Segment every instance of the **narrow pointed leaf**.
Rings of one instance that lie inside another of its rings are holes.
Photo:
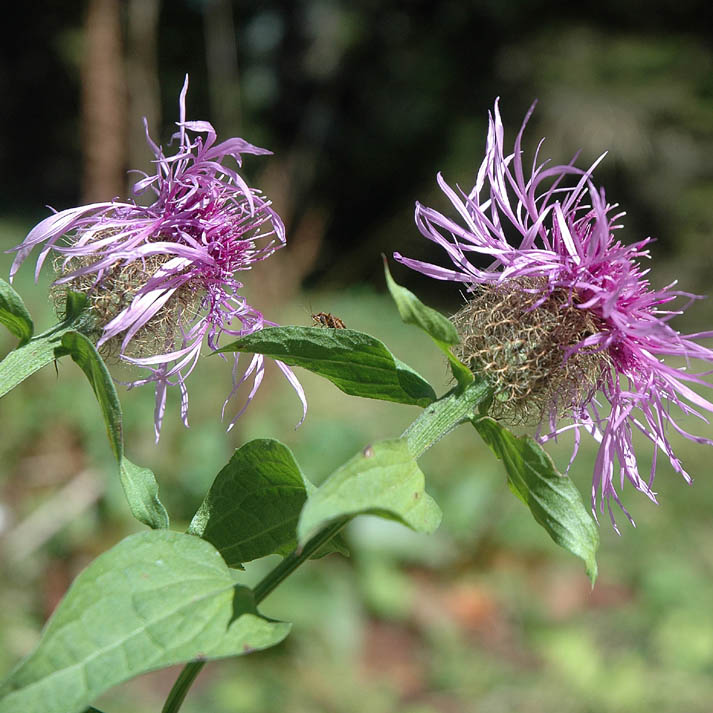
[[[228,464],[220,471],[190,525],[188,532],[204,538],[215,547],[229,566],[238,568],[243,563],[271,554],[286,555],[296,547],[296,527],[300,513],[309,493],[316,488],[303,475],[290,450],[280,442],[270,439],[255,439],[236,450]]]
[[[434,309],[426,305],[412,292],[396,283],[390,273],[386,259],[384,257],[384,269],[387,286],[401,317],[404,322],[418,327],[427,333],[448,359],[451,370],[460,388],[464,388],[473,381],[473,375],[469,368],[458,359],[453,353],[451,347],[459,343],[459,336],[455,327],[446,317]]]
[[[507,473],[509,485],[514,494],[528,506],[534,518],[548,533],[557,544],[584,560],[586,572],[593,584],[597,576],[596,552],[599,545],[599,535],[597,527],[585,506],[578,490],[570,478],[561,475],[556,469],[550,457],[534,439],[527,437],[519,438],[488,416],[474,420],[474,425],[487,444],[504,463]]]
[[[30,341],[34,331],[33,323],[29,312],[19,294],[5,281],[0,278],[0,323],[7,327],[20,341],[20,347]]]
[[[125,458],[124,453],[122,426],[122,415],[119,400],[111,377],[103,361],[90,340],[79,332],[71,331],[62,336],[61,346],[83,370],[91,385],[102,411],[109,440],[119,466],[121,480],[132,514],[141,522],[153,528],[167,528],[169,523],[168,514],[158,498],[158,485],[152,472],[148,469],[135,465]]]
[[[433,532],[440,524],[441,512],[434,500],[425,492],[423,474],[411,454],[406,439],[395,439],[375,443],[367,447],[331,474],[327,480],[311,494],[301,514],[298,529],[298,538],[300,545],[304,545],[312,536],[331,522],[342,517],[368,513],[399,521],[417,531],[428,533]]]
[[[13,671],[0,688],[0,710],[4,713],[80,713],[106,689],[140,674],[195,659],[211,659],[239,655],[274,646],[286,637],[290,625],[264,619],[258,614],[250,589],[236,585],[234,575],[211,544],[196,537],[163,529],[131,535],[97,558],[75,580],[48,623],[34,652]]]
[[[435,339],[450,345],[459,344],[459,338],[456,328],[446,317],[436,310],[423,304],[417,296],[409,290],[397,284],[391,275],[386,259],[384,257],[384,269],[387,286],[402,319],[405,323],[417,326]]]
[[[263,329],[241,338],[218,351],[223,352],[237,351],[263,354],[292,366],[303,367],[330,380],[341,390],[347,394],[413,405],[425,406],[435,400],[435,393],[429,383],[415,371],[393,356],[382,342],[366,334],[348,329],[332,329],[288,326]]]

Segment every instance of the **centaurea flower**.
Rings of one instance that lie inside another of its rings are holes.
[[[535,420],[538,438],[542,443],[569,429],[574,431],[573,461],[578,451],[582,430],[599,442],[592,484],[592,510],[603,512],[605,503],[616,530],[610,501],[614,500],[631,520],[614,485],[622,489],[626,480],[656,503],[656,494],[652,489],[658,453],[663,453],[687,482],[691,482],[666,435],[670,427],[690,440],[713,446],[712,440],[687,433],[671,415],[672,405],[707,422],[703,412],[713,412],[713,404],[691,388],[691,384],[711,388],[701,376],[663,362],[664,355],[713,363],[713,352],[696,340],[713,336],[712,332],[682,335],[667,323],[686,308],[670,309],[669,305],[678,298],[697,299],[693,295],[673,289],[675,282],[662,289],[652,289],[638,261],[649,256],[650,237],[627,246],[613,237],[621,216],[592,181],[592,172],[603,156],[586,171],[572,165],[550,165],[548,161],[539,162],[540,141],[529,173],[523,162],[522,135],[535,105],[527,114],[510,153],[505,153],[501,118],[497,101],[489,120],[486,154],[469,193],[449,187],[439,173],[437,182],[459,215],[459,222],[417,202],[414,216],[420,233],[446,250],[455,270],[395,255],[398,261],[433,278],[458,283],[469,293],[466,306],[453,318],[461,336],[460,356],[471,368],[490,379],[496,394],[491,415],[522,423]],[[653,444],[653,461],[648,478],[640,476],[633,440],[636,430]]]
[[[50,252],[56,253],[55,266],[60,275],[53,287],[55,301],[60,302],[69,289],[87,294],[90,314],[96,323],[95,340],[100,351],[117,353],[120,360],[146,369],[145,375],[125,384],[130,387],[151,383],[155,386],[155,433],[158,440],[165,409],[167,386],[180,387],[182,419],[187,426],[188,398],[185,380],[195,367],[205,341],[210,350],[217,350],[221,334],[239,337],[273,325],[239,293],[243,285],[235,276],[285,246],[285,226],[266,198],[248,185],[236,170],[222,163],[229,157],[241,167],[243,154],[263,155],[272,153],[235,137],[217,144],[215,128],[207,121],[185,121],[185,102],[188,85],[187,77],[180,95],[176,153],[169,155],[151,139],[145,119],[146,139],[155,156],[156,173],[143,176],[134,186],[134,195],[149,191],[155,196],[148,206],[116,200],[71,208],[54,214],[34,227],[17,250],[10,273],[12,277],[35,246],[43,245],[36,264],[36,277]],[[255,394],[264,376],[264,356],[256,354],[240,373],[237,352],[234,356],[233,387],[222,410],[243,382],[253,382],[245,404],[229,425],[230,429]],[[296,391],[306,412],[305,392],[289,367],[276,359],[276,363]]]

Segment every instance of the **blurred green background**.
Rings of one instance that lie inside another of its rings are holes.
[[[148,116],[154,137],[169,140],[184,72],[191,75],[187,117],[212,120],[223,138],[237,133],[276,152],[270,160],[246,157],[246,172],[273,200],[288,226],[289,247],[246,276],[248,296],[271,320],[310,325],[310,312],[331,311],[353,328],[376,335],[444,391],[448,384],[446,367],[420,334],[402,325],[384,292],[379,254],[396,250],[421,259],[442,260],[412,225],[413,200],[446,207],[435,186],[436,171],[468,188],[481,159],[488,111],[497,95],[511,136],[534,98],[540,101],[524,143],[530,152],[545,135],[543,154],[562,161],[581,148],[580,166],[609,151],[595,176],[626,212],[623,240],[655,235],[652,282],[659,287],[680,276],[682,289],[710,294],[713,255],[713,71],[710,4],[694,1],[634,3],[469,2],[230,2],[226,0],[93,0],[75,3],[41,2],[26,10],[1,46],[0,249],[12,248],[47,211],[126,194],[126,169],[148,166],[140,116]],[[430,490],[444,510],[444,525],[428,539],[375,519],[362,518],[347,533],[353,556],[310,563],[264,603],[265,613],[295,622],[294,633],[274,650],[206,667],[184,707],[185,713],[371,712],[430,713],[709,711],[713,693],[713,486],[708,480],[710,451],[673,437],[695,485],[688,489],[663,461],[656,479],[660,508],[628,489],[623,496],[637,523],[635,531],[620,517],[621,538],[602,520],[600,578],[592,592],[579,561],[557,549],[505,487],[503,471],[472,430],[463,427],[422,459]],[[78,368],[64,360],[34,376],[0,402],[0,548],[4,585],[0,593],[0,673],[31,649],[44,622],[80,568],[138,526],[128,515],[96,405]],[[151,391],[122,392],[129,457],[154,469],[175,528],[186,525],[214,476],[239,444],[253,437],[277,437],[293,449],[307,476],[317,482],[369,440],[399,434],[417,410],[345,397],[329,384],[300,372],[311,410],[298,431],[299,402],[274,368],[244,418],[227,436],[218,416],[231,376],[216,356],[198,367],[189,382],[191,429],[181,426],[175,397],[169,405],[161,442],[153,444]],[[178,671],[153,673],[110,691],[96,704],[107,713],[157,712]],[[47,300],[48,271],[35,284],[28,264],[15,282],[41,329],[53,320]],[[460,306],[459,291],[396,268],[396,277],[446,312]],[[709,328],[713,314],[709,301],[700,301],[676,326],[683,331]],[[594,452],[586,447],[571,474],[587,498]],[[251,582],[272,563],[257,562],[244,575]],[[568,443],[549,449],[566,465]],[[0,274],[6,274],[12,257],[0,253]],[[0,355],[13,345],[2,332]]]

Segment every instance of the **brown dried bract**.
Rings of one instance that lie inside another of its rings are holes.
[[[159,272],[160,268],[171,258],[166,255],[155,255],[126,263],[118,262],[107,269],[98,283],[93,275],[83,275],[73,278],[70,282],[51,286],[50,298],[60,319],[64,319],[65,301],[69,290],[85,294],[88,298],[88,306],[98,325],[102,327],[130,306],[138,291]],[[149,322],[137,331],[125,349],[121,347],[124,335],[120,334],[106,342],[100,349],[102,356],[113,361],[119,353],[136,358],[151,356],[161,350],[168,351],[179,348],[182,344],[182,334],[199,315],[205,290],[202,285],[192,280],[179,287]],[[83,257],[74,257],[67,264],[59,257],[55,263],[55,270],[61,277],[72,271],[91,264],[91,260]],[[97,339],[101,334],[101,328],[95,334]]]
[[[530,278],[519,278],[502,284],[481,286],[472,298],[452,319],[460,335],[461,343],[456,349],[457,356],[475,372],[488,379],[496,391],[489,415],[513,425],[533,425],[546,420],[556,419],[590,399],[611,364],[608,353],[587,347],[571,349],[589,336],[606,328],[590,312],[577,308],[577,294],[556,290],[541,302],[547,287],[545,282]]]
[[[336,317],[330,313],[320,312],[312,315],[312,317],[314,326],[320,326],[325,328],[344,329],[347,327],[340,318]]]

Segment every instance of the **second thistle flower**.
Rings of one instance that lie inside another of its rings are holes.
[[[713,333],[681,335],[668,322],[684,308],[671,306],[678,299],[691,301],[696,296],[667,287],[652,289],[639,262],[649,256],[649,238],[627,245],[615,238],[621,216],[591,179],[595,165],[586,170],[539,160],[539,146],[530,168],[524,163],[521,143],[530,110],[510,152],[505,150],[503,126],[497,102],[489,123],[485,157],[470,191],[453,190],[439,174],[438,182],[458,217],[452,218],[421,204],[416,205],[416,222],[421,234],[444,249],[454,269],[394,255],[404,264],[431,277],[462,285],[469,294],[465,307],[453,318],[461,338],[461,357],[474,370],[488,378],[496,393],[492,415],[505,421],[537,424],[540,441],[546,441],[569,429],[575,433],[574,458],[583,432],[599,443],[592,484],[592,507],[607,507],[613,523],[611,500],[624,509],[619,492],[627,482],[656,502],[653,482],[659,453],[690,483],[690,479],[668,438],[672,430],[693,441],[713,445],[710,439],[690,434],[681,427],[674,410],[706,420],[704,412],[713,412],[713,404],[692,387],[712,388],[707,380],[685,368],[665,363],[664,356],[703,361],[710,370],[713,352],[699,342]],[[652,466],[647,476],[640,474],[634,440],[636,432],[653,446]]]

